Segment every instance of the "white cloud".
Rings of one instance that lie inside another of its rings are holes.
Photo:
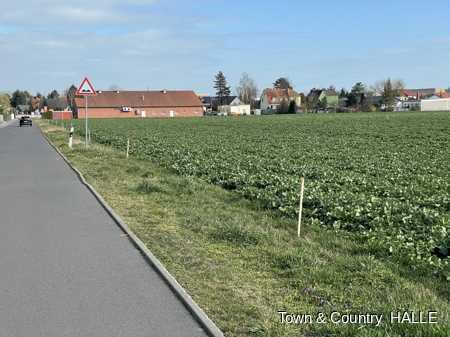
[[[152,6],[156,1],[148,0],[118,1],[114,0],[81,0],[71,3],[67,1],[45,0],[38,3],[24,0],[8,2],[0,13],[0,21],[5,28],[0,29],[0,46],[8,66],[0,80],[0,88],[12,90],[17,87],[26,87],[32,91],[44,91],[54,88],[62,89],[73,83],[77,83],[82,76],[89,74],[100,88],[106,88],[114,82],[124,88],[167,87],[191,89],[190,79],[198,79],[198,70],[204,71],[212,56],[210,50],[218,50],[217,46],[223,43],[223,39],[215,40],[198,30],[194,18],[170,12],[164,13],[147,10],[141,10],[139,6]],[[187,77],[180,78],[176,69],[183,69]],[[17,69],[27,77],[17,76]]]
[[[73,46],[74,45],[70,43],[62,40],[54,40],[50,39],[46,40],[44,39],[40,39],[42,40],[37,40],[32,43],[34,47],[40,47],[50,49],[54,49],[69,48]]]
[[[110,9],[102,9],[74,7],[64,6],[50,9],[48,13],[56,18],[65,19],[77,22],[83,22],[88,21],[93,22],[97,22],[114,19],[118,18],[118,15]]]
[[[52,20],[64,20],[57,23],[64,26],[66,20],[73,22],[82,22],[98,23],[110,20],[116,20],[120,18],[127,20],[131,20],[133,16],[139,16],[139,12],[122,14],[120,8],[125,6],[140,5],[152,5],[156,3],[156,0],[133,0],[125,2],[118,0],[78,0],[74,2],[55,0],[43,0],[39,1],[19,0],[9,1],[2,5],[2,10],[0,13],[0,21],[3,23],[9,23],[35,26],[48,24]]]
[[[127,3],[127,4],[140,5],[151,5],[156,3],[158,1],[156,0],[128,0]]]

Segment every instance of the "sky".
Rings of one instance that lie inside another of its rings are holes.
[[[450,1],[358,1],[354,0],[338,1],[262,0],[258,1],[216,0],[19,0],[10,1],[2,0],[0,15],[0,91],[23,89],[46,94],[53,89],[64,90],[72,84],[78,85],[85,76],[89,77],[96,88],[105,90],[113,86],[126,90],[190,89],[202,94],[214,94],[213,77],[219,70],[223,71],[232,89],[236,88],[243,72],[248,73],[256,82],[260,90],[271,86],[275,79],[282,76],[288,77],[298,91],[308,91],[312,88],[333,86],[349,88],[359,80],[369,85],[388,77],[404,80],[407,87],[450,87]]]

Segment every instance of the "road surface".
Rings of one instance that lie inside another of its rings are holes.
[[[0,337],[185,337],[207,336],[203,330],[155,271],[148,264],[88,190],[59,156],[44,139],[36,126],[20,128],[14,123],[0,130]]]

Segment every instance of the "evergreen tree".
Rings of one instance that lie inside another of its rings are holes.
[[[218,97],[219,105],[224,105],[226,102],[226,98],[230,96],[231,92],[231,90],[227,83],[226,79],[222,71],[218,71],[220,72],[215,76],[214,85],[215,90],[216,88],[216,96]]]
[[[60,96],[57,90],[53,90],[47,97],[49,99],[54,99],[59,97]]]
[[[365,85],[361,82],[357,82],[352,88],[351,92],[355,94],[364,94],[365,92]]]
[[[290,114],[295,114],[297,111],[297,105],[295,101],[293,101],[295,100],[291,101],[289,105],[288,112]]]
[[[77,89],[75,85],[72,85],[67,91],[67,101],[69,105],[72,109],[73,111],[74,107],[74,100],[76,95]]]
[[[289,80],[289,79],[282,77],[278,79],[273,84],[275,89],[293,89],[293,88]]]
[[[394,107],[396,94],[396,90],[393,87],[392,82],[390,78],[389,78],[385,81],[383,91],[383,101],[386,106],[386,110],[389,111],[393,111]]]
[[[361,82],[357,82],[352,88],[350,92],[348,93],[347,98],[347,104],[348,106],[357,110],[360,110],[361,106],[361,104],[365,96],[365,92],[366,90],[364,84]]]
[[[336,87],[334,85],[330,85],[328,89],[326,89],[330,92],[336,92]]]
[[[324,99],[319,100],[317,106],[318,104],[318,110],[326,110],[328,107],[328,102],[327,97],[322,98]]]
[[[31,95],[26,91],[23,91],[17,90],[12,94],[11,101],[11,106],[16,107],[17,107],[20,105],[25,105],[29,104],[31,99]]]
[[[373,92],[369,91],[368,91],[364,97],[361,106],[361,111],[366,112],[371,112],[376,110],[376,109],[372,102],[373,102]]]

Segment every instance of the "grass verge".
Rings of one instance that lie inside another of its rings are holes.
[[[371,246],[359,241],[350,234],[306,226],[301,240],[296,237],[295,220],[281,218],[278,214],[260,209],[257,205],[233,193],[192,178],[179,176],[151,162],[125,158],[124,154],[110,148],[94,145],[87,150],[76,140],[73,151],[67,148],[67,134],[63,129],[40,122],[41,128],[79,170],[184,287],[227,336],[400,336],[448,336],[450,331],[449,314],[450,288],[447,280],[423,272],[413,271],[409,267],[380,257]],[[321,311],[328,316],[333,312],[360,314],[383,314],[382,324],[378,327],[373,324],[335,324],[329,321],[323,324],[281,324],[279,311],[316,316]],[[438,311],[438,324],[390,324],[390,312],[404,310],[421,312]]]

